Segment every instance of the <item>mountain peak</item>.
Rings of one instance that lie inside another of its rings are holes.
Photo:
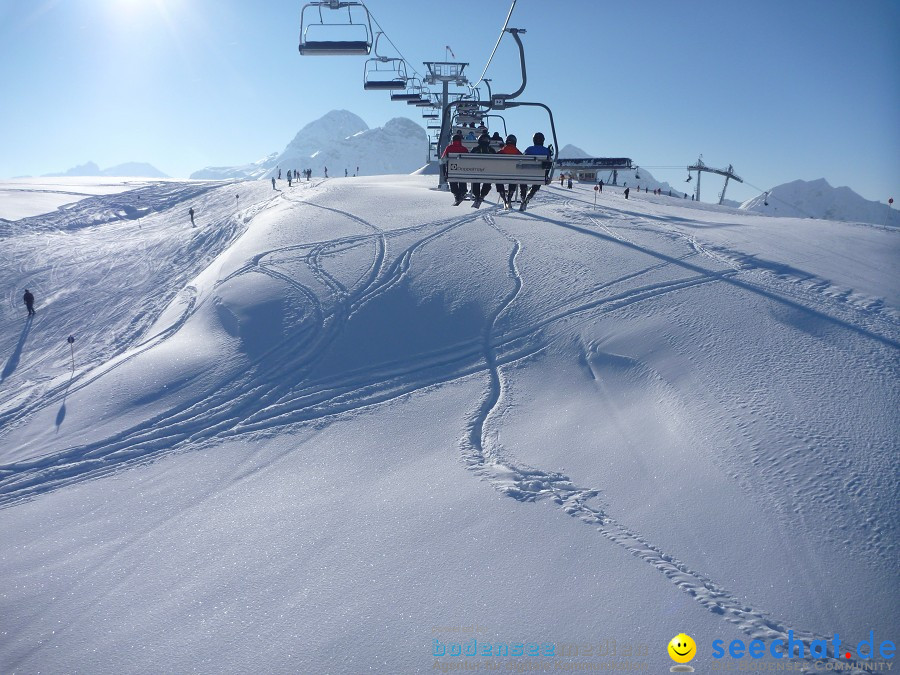
[[[84,164],[73,167],[62,173],[44,174],[48,177],[74,177],[97,176],[119,176],[161,178],[169,177],[148,163],[140,162],[128,162],[101,170],[97,164],[92,161],[88,161]]]
[[[758,196],[743,203],[741,209],[774,216],[801,218],[814,218],[828,220],[900,225],[900,216],[888,206],[878,202],[867,200],[846,186],[835,188],[824,178],[808,181],[800,179],[779,185],[769,190],[766,194]]]
[[[255,163],[232,167],[207,167],[191,174],[191,178],[238,178],[253,179],[277,176],[279,171],[311,169],[315,175],[322,175],[326,166],[331,176],[342,176],[344,171],[349,175],[371,175],[409,173],[424,165],[427,153],[428,139],[423,127],[412,120],[404,117],[392,118],[383,127],[370,129],[360,117],[348,110],[333,110],[304,126],[282,152]]]

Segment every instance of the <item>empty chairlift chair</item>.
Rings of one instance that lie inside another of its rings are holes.
[[[364,89],[378,91],[406,90],[407,85],[407,79],[404,62],[400,59],[381,57],[367,59],[364,80]]]
[[[364,69],[364,90],[383,91],[406,90],[408,79],[405,63],[402,58],[379,55],[378,45],[383,33],[379,32],[376,36],[373,57],[367,60]]]
[[[419,79],[417,78],[410,78],[407,82],[406,91],[402,93],[392,93],[390,97],[392,101],[418,102],[423,100],[423,96],[421,94],[423,87]]]
[[[347,2],[336,0],[326,0],[306,4],[301,11],[301,27],[299,49],[300,55],[369,55],[373,45],[371,23],[371,18],[365,6],[359,2]]]

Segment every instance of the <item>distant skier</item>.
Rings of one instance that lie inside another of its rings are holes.
[[[191,218],[192,227],[195,227],[195,213],[193,208],[192,206],[189,210],[190,220]]]
[[[280,181],[281,178],[281,170],[282,169],[278,168],[278,172],[277,177]]]
[[[328,170],[326,165],[324,168],[324,177],[327,178],[328,178]]]
[[[348,169],[345,168],[345,177],[348,177]]]
[[[275,177],[272,177],[271,179],[273,190],[277,189],[276,188],[276,181]]]
[[[573,187],[573,182],[570,174],[568,177],[567,186],[568,189],[572,189]]]
[[[292,176],[290,172],[288,172],[287,177],[287,179],[289,187],[293,186],[292,185]]]
[[[28,315],[31,316],[36,313],[33,307],[34,301],[34,297],[32,293],[27,289],[24,290],[23,300],[28,312]]]
[[[624,191],[624,196],[626,200],[629,199],[630,188],[628,188],[626,187]]]
[[[599,192],[602,193],[604,182],[603,184],[603,180],[600,180],[598,185],[599,189]]]

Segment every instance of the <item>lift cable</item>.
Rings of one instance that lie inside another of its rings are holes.
[[[492,51],[481,75],[477,81],[473,84],[469,85],[470,89],[474,89],[483,81],[489,67],[507,29],[508,25],[516,4],[517,0],[512,0],[512,3],[505,21],[497,41]]]
[[[363,0],[359,0],[368,12],[370,17],[381,32],[384,37],[392,46],[405,64],[407,68],[413,71],[417,75],[420,80],[424,79],[412,63],[408,61],[380,24],[372,12],[368,7]]]

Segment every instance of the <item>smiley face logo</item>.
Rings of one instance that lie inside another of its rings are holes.
[[[671,659],[677,663],[684,664],[692,660],[696,654],[696,645],[693,639],[689,635],[680,633],[672,638],[668,644],[668,653]]]

